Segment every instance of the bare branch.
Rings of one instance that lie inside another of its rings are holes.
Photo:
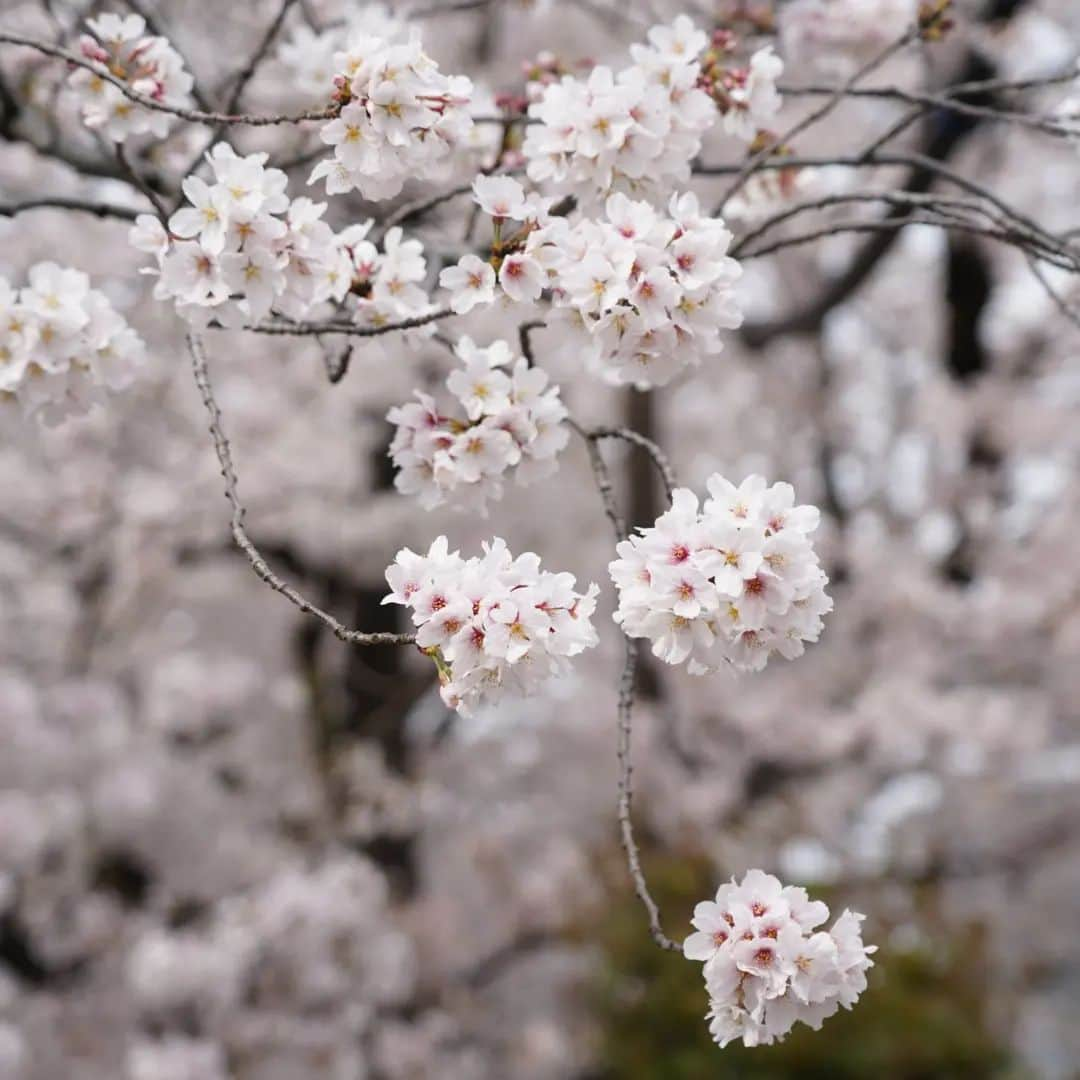
[[[170,105],[134,90],[130,85],[101,66],[59,47],[3,30],[0,34],[0,44],[8,44],[30,48],[89,71],[117,88],[130,100],[148,109],[176,116],[189,122],[212,125],[270,126],[296,124],[301,122],[330,119],[339,114],[340,106],[336,104],[323,109],[293,114],[273,114],[267,115],[222,113]]]
[[[8,204],[0,204],[0,217],[13,217],[23,212],[51,208],[83,212],[102,218],[112,218],[132,222],[144,211],[108,203],[55,196],[25,200],[21,202]]]
[[[210,419],[209,428],[225,484],[225,495],[231,506],[231,531],[236,544],[246,556],[256,575],[273,589],[283,595],[302,612],[313,616],[328,626],[335,636],[346,643],[362,645],[406,645],[415,643],[415,635],[387,633],[367,633],[347,628],[332,615],[319,608],[275,574],[248,535],[244,525],[245,509],[239,498],[237,478],[229,444],[223,429],[221,412],[213,393],[205,352],[200,338],[193,333],[186,338],[192,358],[195,380]]]

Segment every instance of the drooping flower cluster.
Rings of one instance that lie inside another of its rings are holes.
[[[351,36],[348,48],[335,56],[336,73],[334,80],[337,100],[342,104],[340,115],[326,123],[319,134],[323,141],[334,148],[334,156],[317,163],[308,182],[324,179],[328,195],[358,189],[365,199],[380,200],[398,195],[407,179],[430,178],[447,162],[453,148],[465,139],[474,124],[468,107],[473,87],[468,77],[443,75],[415,37],[404,43],[390,43],[361,26]]]
[[[456,552],[449,552],[446,537],[438,537],[425,556],[403,548],[385,574],[392,592],[382,601],[409,606],[417,632],[417,644],[436,662],[443,700],[450,707],[467,716],[479,706],[493,704],[508,690],[525,696],[552,677],[568,673],[568,659],[598,643],[591,620],[599,588],[591,584],[584,594],[576,593],[574,575],[541,570],[539,556],[529,552],[513,558],[500,537],[484,544],[484,556],[464,559]]]
[[[84,412],[108,390],[119,390],[129,385],[145,356],[145,344],[101,292],[91,288],[89,278],[81,272],[46,261],[30,268],[27,285],[16,291],[6,279],[0,277],[0,400],[18,403],[26,414],[39,413],[43,420],[52,424],[71,414]]]
[[[634,64],[616,74],[607,66],[595,66],[585,80],[566,74],[557,82],[535,84],[529,115],[538,122],[528,127],[522,148],[531,180],[571,186],[585,201],[619,190],[640,194],[670,190],[671,184],[688,180],[690,163],[700,150],[702,134],[717,120],[717,110],[707,94],[697,86],[702,68],[697,60],[709,40],[686,16],[680,16],[669,26],[655,26],[648,33],[648,44],[631,46]]]
[[[207,156],[215,180],[211,184],[192,174],[184,180],[183,190],[189,204],[172,215],[167,232],[156,218],[141,215],[131,233],[132,245],[157,257],[159,278],[154,292],[155,298],[173,300],[182,316],[194,322],[204,322],[212,316],[229,326],[260,320],[273,309],[294,318],[301,318],[316,304],[329,299],[341,300],[350,286],[351,274],[348,256],[330,227],[321,219],[327,205],[302,197],[291,201],[286,192],[287,178],[283,171],[265,167],[267,153],[255,153],[241,157],[226,143],[218,143]]]
[[[85,58],[130,85],[131,89],[166,105],[185,108],[191,104],[192,75],[184,68],[183,59],[164,37],[146,34],[146,21],[139,15],[103,14],[86,22],[92,34],[80,37],[80,49]],[[69,85],[77,92],[85,125],[101,132],[111,141],[122,142],[130,136],[149,132],[160,139],[166,135],[172,119],[169,114],[140,105],[125,95],[118,87],[85,68],[77,68],[70,77]]]
[[[551,270],[554,305],[565,310],[564,322],[581,340],[589,365],[611,383],[646,387],[664,385],[681,371],[722,350],[721,329],[737,328],[743,320],[734,289],[742,268],[726,254],[732,237],[721,220],[703,215],[693,194],[671,197],[667,216],[617,193],[606,201],[606,220],[569,223],[557,218],[529,238]]]
[[[816,1030],[842,1006],[850,1010],[867,986],[866,972],[876,947],[863,945],[860,925],[864,916],[845,910],[828,931],[816,929],[829,919],[829,909],[822,901],[811,901],[803,888],[783,885],[778,879],[759,870],[749,870],[741,881],[721,884],[714,900],[697,904],[692,922],[696,931],[685,940],[683,950],[686,958],[704,962],[704,975],[710,1001],[710,1033],[721,1048],[739,1038],[749,1047],[780,1042],[798,1021]]]
[[[784,482],[768,486],[760,476],[751,476],[738,487],[716,473],[707,482],[710,497],[700,509],[696,494],[685,488],[675,490],[671,508],[651,526],[617,546],[618,558],[608,566],[620,596],[615,620],[630,637],[650,639],[654,655],[670,664],[687,663],[691,674],[704,674],[728,663],[740,670],[761,670],[774,651],[789,659],[802,655],[806,641],[816,641],[822,629],[822,618],[833,606],[824,589],[828,581],[809,538],[821,518],[817,507],[795,505],[793,488]]]
[[[440,411],[433,397],[418,391],[417,401],[389,410],[388,419],[397,426],[390,452],[397,470],[395,485],[403,494],[416,494],[426,510],[450,501],[459,508],[485,512],[487,498],[501,499],[503,478],[511,476],[521,485],[553,473],[557,456],[570,437],[562,421],[568,416],[556,386],[549,386],[546,372],[529,366],[524,357],[514,355],[506,341],[499,340],[482,349],[466,337],[459,341],[454,351],[463,364],[449,375],[446,384],[461,406],[451,416]]]

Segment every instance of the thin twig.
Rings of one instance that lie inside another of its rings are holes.
[[[175,116],[193,123],[217,125],[268,126],[295,124],[300,122],[331,119],[339,114],[340,106],[336,104],[326,108],[291,114],[230,114],[170,105],[134,90],[129,84],[98,64],[51,44],[6,31],[0,31],[0,44],[8,44],[30,48],[89,71],[119,89],[126,97],[145,108]]]
[[[332,615],[319,608],[275,574],[248,535],[244,526],[245,509],[239,498],[237,478],[229,444],[223,429],[222,416],[213,392],[204,348],[200,338],[192,332],[187,339],[192,359],[195,380],[209,416],[209,429],[225,483],[225,495],[231,507],[231,530],[235,543],[246,556],[256,575],[273,589],[284,596],[301,611],[320,620],[343,642],[361,645],[407,645],[415,643],[415,635],[387,633],[365,633],[347,628]]]
[[[418,328],[454,315],[453,310],[440,308],[431,312],[380,326],[366,327],[347,322],[333,320],[325,322],[265,322],[243,327],[247,331],[273,335],[296,336],[316,336],[322,334],[335,334],[359,337],[373,337],[395,332]],[[231,329],[212,324],[211,329]]]
[[[83,212],[102,218],[111,218],[133,222],[143,211],[114,204],[56,196],[37,198],[10,204],[0,204],[0,217],[13,217],[22,212],[40,209],[52,208]]]

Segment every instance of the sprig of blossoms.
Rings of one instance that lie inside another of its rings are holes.
[[[320,130],[321,140],[334,148],[334,156],[317,163],[308,182],[324,179],[328,195],[357,189],[365,199],[380,200],[398,195],[407,179],[432,178],[448,160],[454,147],[463,142],[474,124],[468,108],[473,86],[467,77],[442,75],[436,63],[424,53],[417,37],[396,45],[361,29],[356,30],[347,49],[334,57],[337,70],[334,83],[341,111]]]
[[[531,236],[529,247],[550,268],[553,305],[566,311],[562,323],[583,349],[589,367],[612,383],[651,387],[665,384],[681,371],[722,350],[721,328],[736,329],[743,320],[734,288],[742,269],[727,253],[732,236],[720,220],[702,215],[695,195],[672,196],[666,215],[617,193],[607,200],[604,220],[570,223],[557,218]]]
[[[466,716],[481,706],[494,704],[508,691],[527,696],[552,677],[568,674],[570,658],[598,643],[591,619],[596,607],[597,585],[590,585],[584,594],[575,592],[575,578],[572,574],[543,571],[537,554],[526,553],[514,558],[500,537],[483,545],[483,556],[463,559],[458,552],[449,552],[446,537],[438,537],[425,556],[403,548],[385,574],[391,590],[382,602],[409,606],[417,632],[417,643],[434,661],[438,669],[443,701]]]
[[[348,255],[329,226],[321,220],[327,205],[302,197],[291,201],[286,192],[287,178],[282,170],[265,167],[267,153],[238,156],[227,143],[219,143],[206,155],[215,180],[211,184],[192,174],[184,180],[183,190],[189,204],[173,213],[165,230],[157,219],[145,214],[138,218],[129,238],[133,246],[156,257],[159,277],[154,294],[156,298],[173,300],[181,316],[195,323],[206,322],[212,315],[228,326],[259,320],[273,310],[300,319],[318,302],[343,299],[352,281]]]
[[[104,14],[86,21],[91,33],[80,38],[80,49],[85,58],[130,85],[133,90],[164,104],[180,108],[191,105],[192,75],[185,70],[182,57],[164,37],[145,34],[146,21],[139,15]],[[126,96],[118,87],[85,68],[79,68],[70,75],[69,86],[78,94],[84,122],[114,142],[122,142],[130,136],[149,132],[160,139],[167,134],[172,118],[166,113],[141,106]]]
[[[716,122],[717,110],[708,95],[698,85],[702,70],[698,58],[709,40],[686,16],[680,16],[669,26],[655,26],[648,32],[648,44],[631,46],[634,64],[617,73],[605,66],[595,66],[585,80],[566,74],[557,82],[541,81],[529,87],[534,99],[528,113],[536,122],[528,127],[522,148],[531,180],[571,186],[586,202],[618,190],[638,194],[660,194],[689,179],[690,163],[700,151],[702,135]]]
[[[710,496],[699,510],[698,497],[687,488],[675,489],[671,508],[652,525],[617,546],[618,558],[608,566],[620,598],[615,620],[629,637],[650,639],[653,654],[671,665],[687,662],[690,673],[702,674],[728,664],[740,670],[761,670],[774,652],[789,659],[802,655],[805,642],[819,639],[823,616],[833,608],[824,588],[828,581],[809,538],[821,519],[817,507],[795,505],[793,488],[784,482],[768,486],[761,476],[751,476],[738,486],[715,473],[706,482]]]
[[[829,919],[829,909],[822,901],[811,901],[803,888],[783,885],[778,879],[757,869],[748,871],[741,881],[721,884],[714,900],[697,904],[692,922],[695,930],[683,943],[685,957],[702,962],[710,1003],[710,1034],[721,1047],[741,1037],[745,1046],[769,1045],[784,1038],[798,1021],[816,1030],[842,1006],[850,1010],[867,986],[866,971],[874,965],[870,957],[877,947],[863,945],[861,926],[864,916],[845,910],[828,931],[816,929]]]
[[[524,357],[514,355],[506,341],[498,340],[483,349],[466,337],[458,342],[454,352],[462,363],[445,382],[461,407],[450,415],[440,411],[433,397],[418,391],[417,401],[390,409],[388,419],[397,426],[390,453],[397,470],[395,485],[403,494],[416,494],[426,510],[451,501],[456,507],[486,513],[486,500],[502,498],[502,478],[511,476],[519,484],[527,484],[556,470],[556,457],[569,440],[569,432],[562,422],[568,416],[556,386],[549,386],[546,372],[529,366]]]
[[[27,285],[16,291],[7,279],[0,277],[0,401],[19,404],[25,414],[39,414],[46,423],[56,423],[70,415],[86,412],[105,390],[118,391],[128,386],[145,358],[145,344],[101,292],[91,288],[89,278],[82,272],[45,261],[30,268]]]

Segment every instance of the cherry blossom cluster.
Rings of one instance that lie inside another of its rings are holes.
[[[698,58],[709,40],[686,16],[679,16],[671,26],[655,26],[648,32],[648,44],[630,47],[634,63],[616,74],[608,66],[595,66],[585,80],[566,74],[557,83],[544,80],[529,86],[534,100],[528,112],[536,122],[528,127],[522,148],[531,180],[571,186],[585,201],[618,190],[661,194],[675,183],[689,180],[689,165],[700,149],[702,135],[716,122],[717,110],[707,94],[697,86],[701,71]]]
[[[308,182],[324,179],[328,195],[358,189],[363,197],[375,201],[398,195],[407,179],[433,177],[448,161],[454,147],[466,141],[473,125],[469,107],[473,87],[468,77],[443,75],[415,36],[401,43],[389,42],[361,27],[353,35],[346,50],[335,55],[334,91],[342,111],[321,129],[320,138],[334,149],[334,156],[317,163]]]
[[[615,620],[629,637],[650,639],[653,654],[671,665],[687,662],[691,674],[703,674],[727,663],[740,670],[761,670],[775,651],[789,660],[802,654],[806,641],[816,641],[822,629],[822,618],[833,606],[824,588],[828,581],[809,538],[821,518],[817,507],[795,505],[793,488],[784,482],[768,486],[761,476],[751,476],[738,486],[715,473],[706,482],[710,496],[700,508],[696,494],[682,487],[673,493],[672,507],[651,526],[617,546],[618,557],[608,568],[620,594]]]
[[[785,67],[769,45],[754,52],[747,66],[732,65],[731,54],[739,46],[738,38],[726,31],[720,30],[713,34],[712,47],[702,59],[702,71],[699,84],[716,103],[723,117],[722,125],[725,132],[747,143],[753,142],[760,132],[767,129],[781,107],[782,101],[776,85]]]
[[[427,264],[422,243],[414,238],[405,239],[403,230],[396,226],[387,230],[379,245],[369,238],[374,222],[370,220],[345,228],[337,237],[338,249],[344,253],[348,288],[346,306],[351,309],[353,321],[365,327],[376,328],[435,310],[423,285],[427,277]],[[405,340],[423,340],[435,333],[435,325],[429,324],[403,332]]]
[[[721,1048],[740,1037],[747,1047],[771,1044],[784,1038],[798,1021],[816,1030],[842,1006],[850,1010],[867,986],[866,970],[873,966],[870,956],[877,947],[863,945],[861,926],[864,916],[845,910],[828,930],[817,929],[829,919],[829,909],[822,901],[811,901],[803,887],[783,886],[778,879],[757,869],[748,871],[741,881],[721,884],[714,900],[697,904],[692,922],[696,930],[683,943],[686,958],[704,962],[704,975],[710,1001],[710,1033]]]
[[[170,106],[185,107],[190,105],[193,76],[184,68],[183,59],[164,37],[146,34],[146,21],[139,15],[104,14],[86,21],[91,33],[80,38],[80,49],[85,58],[129,85],[132,90]],[[118,87],[86,68],[77,68],[70,77],[69,84],[78,94],[84,123],[115,142],[122,142],[130,136],[149,132],[159,139],[166,135],[171,121],[170,114],[141,106],[126,96]]]
[[[241,157],[226,143],[218,143],[206,157],[214,176],[211,184],[193,174],[184,179],[183,189],[188,204],[171,215],[167,230],[150,214],[139,217],[130,235],[132,245],[156,257],[158,266],[154,298],[173,300],[182,316],[199,324],[212,316],[227,325],[238,325],[264,318],[272,309],[300,319],[316,304],[329,299],[342,300],[351,283],[349,257],[328,225],[321,220],[327,206],[304,197],[291,200],[286,192],[287,178],[282,170],[266,167],[267,153],[256,153]]]
[[[576,593],[574,575],[541,570],[539,556],[529,552],[513,558],[501,537],[483,545],[484,556],[464,559],[456,552],[449,552],[445,536],[435,539],[426,556],[403,548],[385,574],[391,590],[383,602],[409,606],[417,632],[417,644],[436,662],[444,703],[466,716],[481,706],[494,704],[508,691],[527,696],[553,676],[566,676],[570,658],[598,643],[592,620],[599,588],[593,583],[584,594]]]
[[[450,501],[459,508],[485,512],[487,498],[501,499],[503,478],[512,475],[518,484],[527,484],[554,471],[557,456],[569,440],[569,431],[562,422],[568,416],[556,386],[549,386],[547,373],[529,366],[524,357],[514,355],[506,341],[499,340],[482,349],[465,336],[454,349],[462,365],[449,375],[446,384],[460,406],[453,414],[443,413],[431,396],[417,391],[417,401],[390,409],[387,417],[397,428],[389,453],[398,470],[394,485],[404,494],[415,494],[426,510]]]
[[[119,390],[129,385],[145,356],[145,344],[101,292],[91,288],[89,278],[82,272],[45,261],[30,268],[27,285],[16,291],[6,279],[0,277],[0,401],[19,404],[25,414],[39,414],[46,423],[55,423],[68,415],[84,412],[108,390]]]

